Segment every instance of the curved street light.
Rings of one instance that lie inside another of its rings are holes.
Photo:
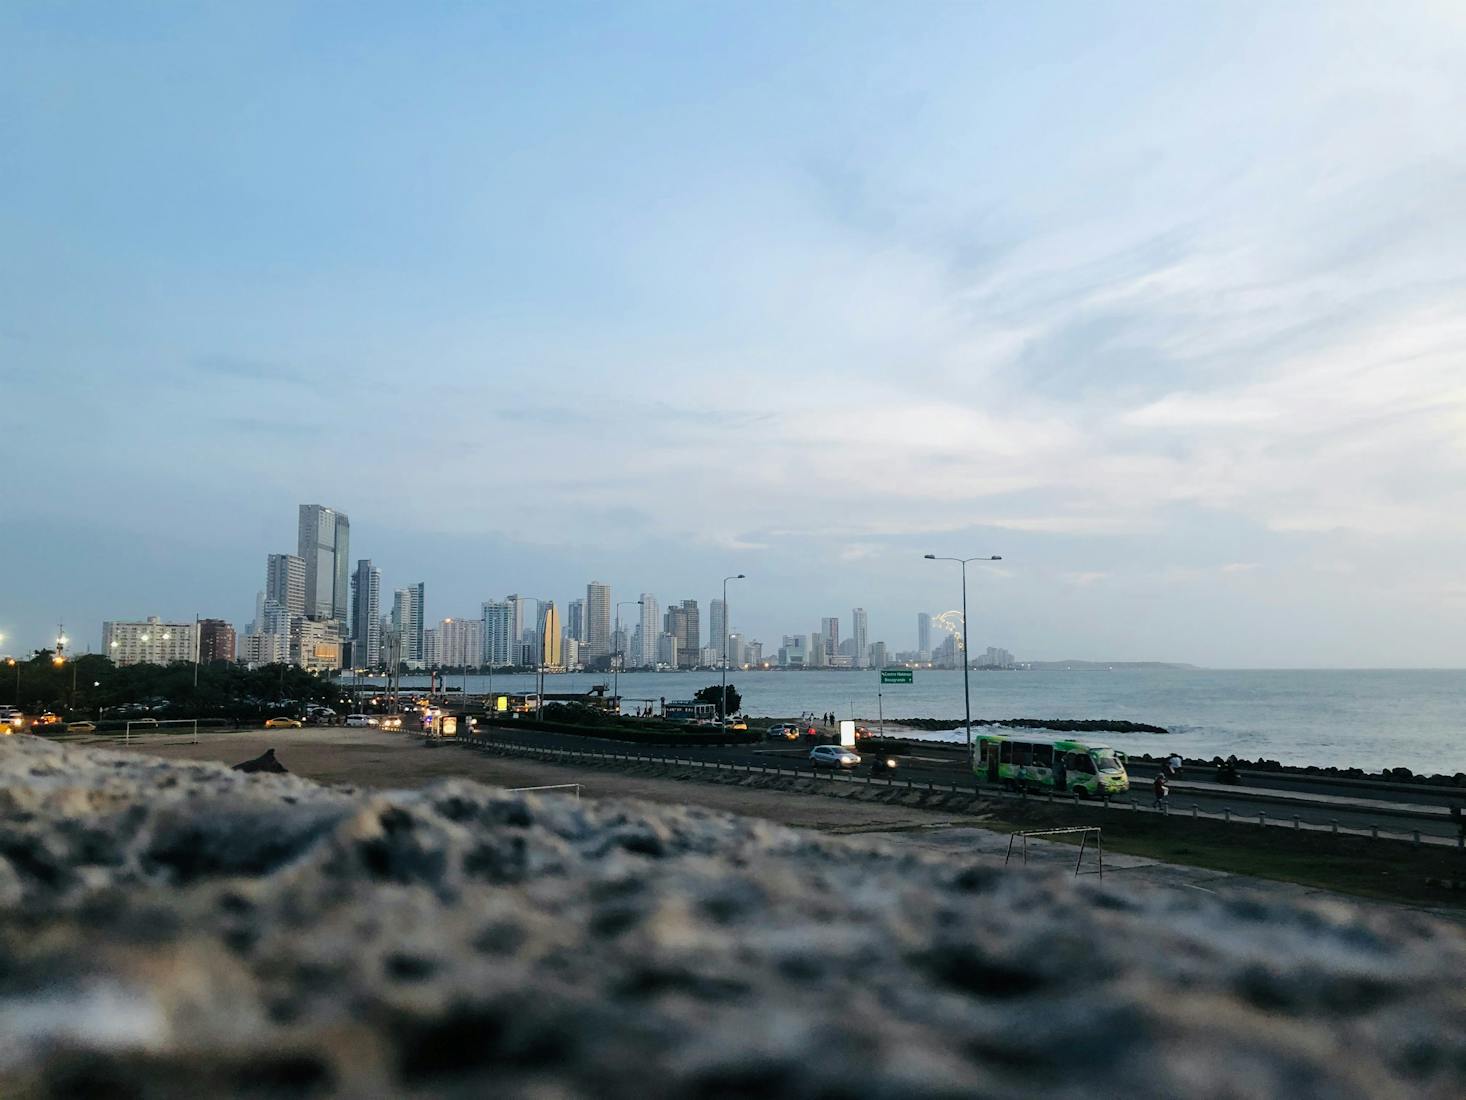
[[[961,566],[962,582],[962,614],[963,618],[962,635],[964,686],[965,724],[969,765],[971,761],[972,737],[970,703],[970,652],[968,648],[967,629],[967,608],[965,568],[967,563],[978,561],[999,561],[1003,558],[997,555],[966,558],[942,557],[930,553],[923,556],[926,560],[959,562]]]

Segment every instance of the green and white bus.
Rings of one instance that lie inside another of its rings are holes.
[[[1096,743],[1030,735],[985,733],[974,741],[973,770],[979,781],[1015,790],[1052,790],[1063,793],[1074,793],[1086,798],[1110,796],[1127,792],[1130,786],[1123,756],[1108,746]]]

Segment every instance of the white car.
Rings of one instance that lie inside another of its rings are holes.
[[[364,727],[377,726],[379,721],[377,717],[364,714],[349,714],[346,718],[346,725],[349,727]]]
[[[848,749],[837,745],[820,745],[813,748],[809,755],[810,764],[815,767],[848,768],[858,766],[861,762],[861,757]]]

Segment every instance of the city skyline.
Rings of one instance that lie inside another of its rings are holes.
[[[1466,667],[1465,230],[1459,165],[1466,143],[1466,18],[1459,4],[1205,2],[1132,10],[1105,5],[695,5],[502,11],[468,4],[412,14],[368,1],[351,12],[263,3],[176,11],[119,0],[114,5],[0,5],[7,171],[0,175],[0,388],[12,418],[0,553],[0,651],[46,646],[60,620],[95,650],[101,621],[252,621],[262,554],[309,556],[312,611],[349,618],[349,571],[367,557],[382,571],[381,613],[421,581],[435,607],[463,615],[508,591],[537,592],[566,609],[594,576],[621,598],[654,589],[666,610],[694,593],[706,615],[725,575],[741,573],[731,625],[771,648],[837,610],[867,609],[870,640],[908,649],[914,613],[960,607],[956,568],[921,556],[1002,554],[1004,562],[968,573],[973,638],[1034,658],[1180,661],[1215,667]],[[280,513],[308,501],[351,519],[300,542]],[[587,648],[610,646],[599,617]]]

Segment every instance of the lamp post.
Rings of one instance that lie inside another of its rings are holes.
[[[968,754],[970,763],[972,747],[972,740],[970,702],[970,653],[968,649],[967,628],[967,608],[965,567],[967,563],[975,561],[1002,561],[1001,555],[968,558],[940,557],[933,554],[926,554],[924,559],[938,561],[952,561],[960,563],[962,579],[962,600],[963,634],[962,640],[964,684],[965,723]]]
[[[722,720],[722,726],[726,728],[728,723],[726,690],[727,682],[729,627],[730,616],[728,612],[727,587],[729,580],[746,579],[743,573],[723,578],[723,608],[724,628],[722,640],[722,685],[719,703],[719,713]]]
[[[619,621],[619,610],[621,606],[642,605],[642,600],[635,601],[620,601],[616,602],[614,636],[616,640],[616,651],[613,655],[613,694],[617,707],[617,716],[621,716],[621,703],[619,695],[619,668],[622,660]]]
[[[20,707],[20,685],[21,663],[12,657],[8,659],[8,664],[14,668],[16,676],[15,683],[15,707]]]

